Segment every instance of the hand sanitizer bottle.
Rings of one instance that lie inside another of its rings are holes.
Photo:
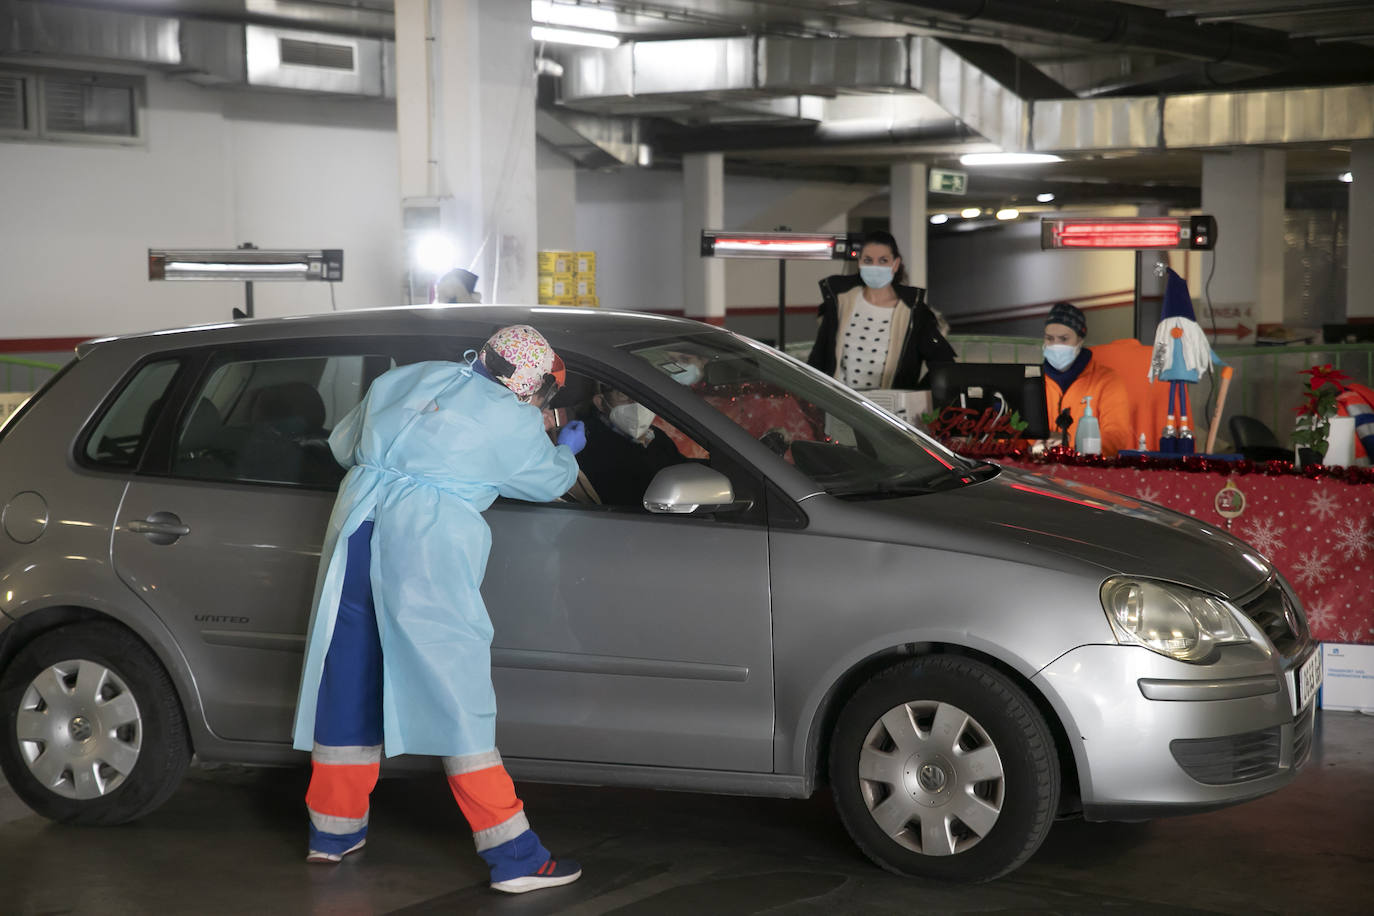
[[[1086,396],[1082,399],[1085,406],[1084,414],[1077,424],[1075,447],[1080,454],[1097,455],[1102,453],[1099,424],[1091,409],[1091,396]]]

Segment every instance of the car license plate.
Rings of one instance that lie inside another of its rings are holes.
[[[1307,707],[1323,683],[1323,653],[1318,649],[1306,662],[1290,673],[1293,679],[1292,690],[1295,706],[1294,711],[1295,715]]]

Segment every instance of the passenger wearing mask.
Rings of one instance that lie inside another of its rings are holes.
[[[1085,398],[1090,396],[1092,411],[1098,422],[1103,456],[1115,456],[1119,450],[1132,448],[1130,402],[1125,384],[1111,369],[1093,359],[1091,350],[1082,346],[1087,332],[1086,318],[1081,310],[1066,302],[1054,304],[1045,324],[1043,353],[1048,415],[1053,427],[1065,431],[1067,444],[1071,446],[1075,443],[1078,420],[1085,414]]]
[[[956,354],[939,329],[936,316],[925,302],[925,289],[905,285],[906,273],[895,239],[886,231],[869,232],[859,251],[859,276],[835,275],[820,281],[823,301],[819,309],[819,331],[807,362],[855,390],[886,389],[915,389],[921,381],[924,364],[955,362]]]
[[[310,821],[308,863],[334,863],[365,845],[370,799],[383,753],[442,756],[450,789],[472,829],[477,852],[489,865],[492,888],[512,894],[569,883],[581,875],[577,863],[553,859],[532,830],[495,746],[496,703],[490,675],[491,624],[479,590],[492,538],[481,513],[499,496],[534,501],[552,501],[566,492],[577,477],[576,453],[584,442],[581,422],[564,427],[555,446],[545,431],[540,409],[564,381],[561,361],[536,329],[522,325],[501,329],[464,362],[425,362],[393,369],[376,378],[360,403],[339,422],[328,440],[334,456],[346,470],[325,537],[294,728],[294,747],[312,752],[312,776],[306,798]]]
[[[652,427],[656,414],[623,392],[603,385],[592,401],[597,413],[586,423],[586,446],[577,460],[604,505],[642,506],[645,491],[655,475],[664,468],[687,461],[668,436]]]

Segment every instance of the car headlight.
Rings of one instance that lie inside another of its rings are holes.
[[[1194,662],[1206,660],[1217,646],[1248,642],[1249,638],[1232,605],[1222,599],[1181,585],[1131,577],[1115,577],[1106,581],[1101,590],[1101,602],[1120,643],[1141,645],[1163,655],[1183,661]]]

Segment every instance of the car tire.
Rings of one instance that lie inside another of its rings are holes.
[[[1042,715],[1020,686],[990,666],[961,656],[937,655],[906,661],[881,672],[857,690],[845,706],[834,729],[830,750],[830,779],[837,809],[850,835],[865,854],[884,869],[903,875],[966,882],[990,881],[1019,867],[1038,849],[1051,828],[1060,790],[1060,771],[1053,737]]]
[[[115,623],[99,622],[66,626],[40,635],[17,653],[0,678],[0,709],[3,715],[3,738],[0,742],[0,767],[16,795],[36,812],[58,822],[86,825],[113,825],[135,820],[160,806],[177,789],[191,758],[191,747],[184,716],[172,680],[151,650],[131,632]]]

